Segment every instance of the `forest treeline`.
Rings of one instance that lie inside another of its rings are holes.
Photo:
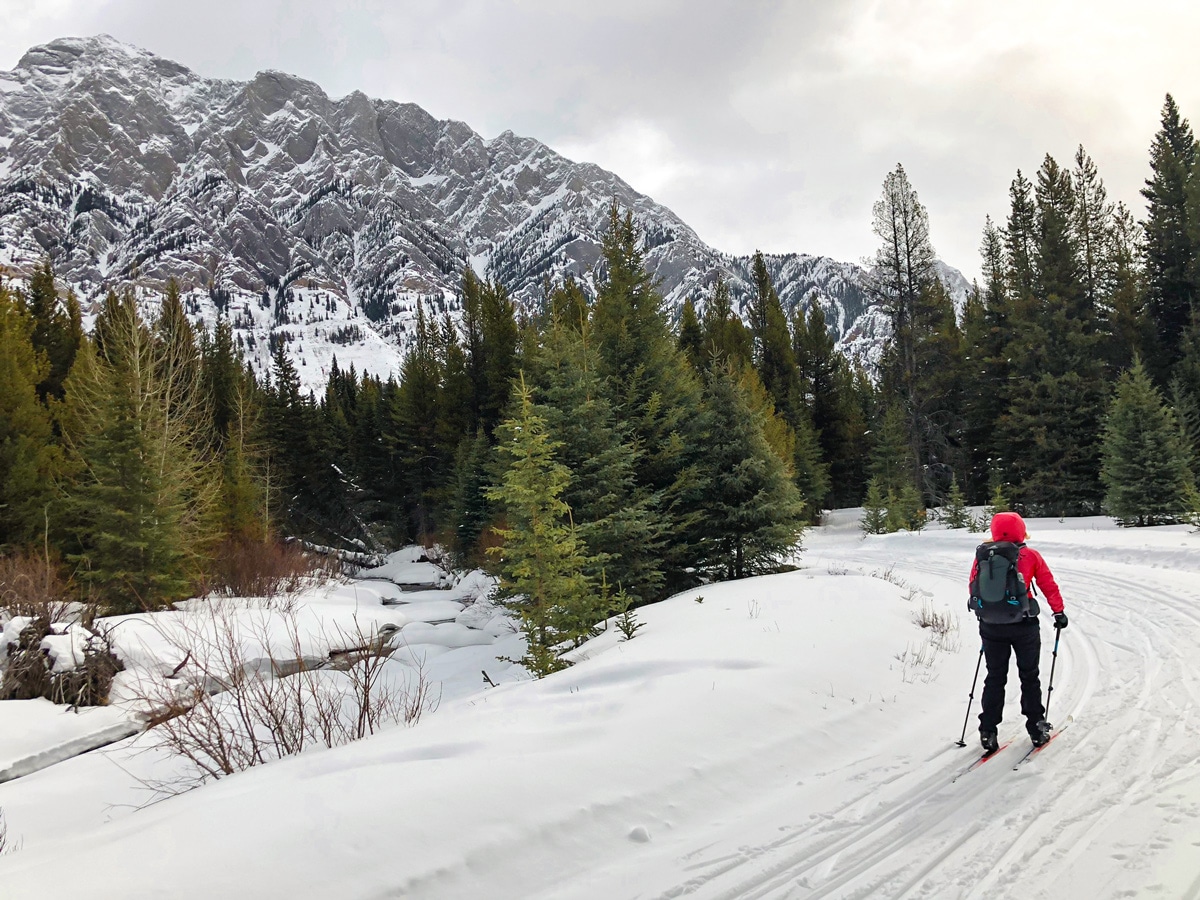
[[[1109,513],[1130,524],[1181,520],[1196,510],[1193,465],[1200,447],[1200,170],[1191,128],[1169,96],[1151,150],[1145,219],[1110,201],[1097,169],[1082,147],[1068,167],[1047,156],[1031,181],[1017,171],[1004,221],[983,226],[983,277],[959,310],[937,275],[928,216],[901,166],[887,176],[872,222],[880,242],[869,284],[892,326],[877,371],[868,372],[838,352],[820,306],[784,311],[761,254],[754,259],[755,292],[746,310],[735,309],[720,274],[672,320],[646,268],[644,243],[631,213],[611,208],[593,297],[574,281],[546,285],[540,309],[517,311],[502,284],[462,272],[460,319],[418,308],[415,333],[398,377],[385,380],[334,365],[322,396],[305,393],[282,341],[275,346],[270,374],[257,379],[239,355],[228,319],[196,331],[172,282],[155,316],[143,316],[133,290],[110,292],[88,335],[75,297],[59,291],[48,261],[26,283],[0,285],[0,545],[7,555],[49,552],[81,597],[112,613],[156,608],[199,591],[232,589],[238,566],[285,538],[369,552],[415,540],[448,548],[462,563],[489,565],[532,636],[528,665],[549,672],[558,662],[548,649],[579,641],[598,620],[702,581],[772,571],[786,562],[822,509],[867,503],[873,530],[921,527],[927,507],[962,503],[1006,505],[1037,516]]]

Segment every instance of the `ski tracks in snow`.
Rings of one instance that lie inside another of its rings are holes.
[[[1026,750],[1024,731],[1012,701],[1017,679],[1011,673],[1003,735],[1016,739],[991,761],[951,784],[976,751],[936,750],[923,761],[916,747],[909,765],[898,769],[872,757],[823,774],[821,795],[829,806],[796,825],[794,796],[790,824],[784,804],[772,808],[778,822],[775,839],[744,845],[705,859],[706,847],[684,863],[690,876],[654,898],[697,897],[706,900],[806,900],[810,898],[1092,898],[1150,896],[1200,898],[1200,715],[1200,678],[1194,668],[1200,646],[1200,613],[1194,601],[1194,573],[1077,559],[1062,555],[1050,560],[1065,594],[1072,625],[1062,633],[1049,719],[1073,724],[1053,746],[1015,773],[1011,766]],[[926,556],[899,561],[860,544],[835,558],[839,565],[892,568],[900,577],[957,597],[966,579],[961,560]],[[1053,632],[1043,629],[1043,687],[1048,679]],[[948,734],[965,710],[946,709]],[[973,626],[964,619],[964,646]]]

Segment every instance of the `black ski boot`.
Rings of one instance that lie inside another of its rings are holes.
[[[1049,742],[1052,734],[1052,725],[1044,720],[1041,720],[1029,729],[1030,737],[1034,746],[1039,747],[1044,745]]]
[[[980,730],[980,742],[986,756],[999,750],[998,737],[996,730]]]

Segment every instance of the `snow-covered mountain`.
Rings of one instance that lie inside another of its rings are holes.
[[[265,366],[270,336],[288,343],[309,386],[322,383],[331,358],[382,374],[395,371],[418,303],[453,314],[462,266],[499,278],[522,302],[537,302],[544,280],[569,273],[590,284],[609,203],[632,210],[647,236],[648,264],[674,308],[693,296],[701,307],[718,270],[726,271],[736,302],[750,296],[749,259],[716,252],[672,212],[596,165],[569,161],[538,141],[507,132],[487,141],[462,122],[437,120],[415,104],[370,98],[359,92],[333,100],[315,83],[270,70],[245,83],[204,78],[173,62],[105,36],[61,39],[29,50],[11,72],[0,72],[0,272],[24,275],[46,254],[88,308],[111,286],[132,282],[154,292],[172,275],[180,282],[192,313],[210,322],[227,313],[252,361]],[[866,301],[860,267],[822,257],[788,254],[768,258],[772,276],[787,309],[820,302],[845,349],[869,355],[881,343],[883,319]],[[949,269],[952,289],[965,296],[966,280]]]

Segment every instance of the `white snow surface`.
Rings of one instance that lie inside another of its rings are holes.
[[[351,745],[276,762],[150,806],[135,777],[169,777],[172,762],[137,753],[135,741],[64,762],[0,786],[0,806],[21,851],[0,857],[0,896],[452,898],[1091,898],[1200,896],[1200,678],[1195,667],[1200,636],[1200,537],[1181,526],[1121,531],[1106,519],[1030,520],[1031,545],[1041,550],[1063,589],[1071,622],[1061,639],[1049,718],[1066,728],[1048,749],[1016,772],[1012,766],[1027,748],[1012,673],[1001,740],[1012,742],[987,764],[952,782],[976,756],[973,706],[966,749],[956,748],[978,653],[974,623],[965,609],[965,581],[978,534],[941,530],[862,538],[851,510],[810,532],[796,572],[704,587],[636,611],[644,626],[630,642],[611,629],[575,652],[575,666],[537,682],[510,667],[495,688],[482,688],[478,670],[522,651],[511,631],[493,628],[508,647],[461,645],[455,636],[429,644],[444,626],[412,621],[403,630],[417,640],[394,659],[424,651],[426,666],[453,688],[435,714]],[[923,611],[944,614],[959,627],[934,647],[931,631],[914,623]],[[479,635],[499,618],[484,605],[450,628]],[[376,583],[357,583],[359,607],[386,617],[404,610],[363,600]],[[1054,633],[1043,620],[1043,688],[1049,673]]]

